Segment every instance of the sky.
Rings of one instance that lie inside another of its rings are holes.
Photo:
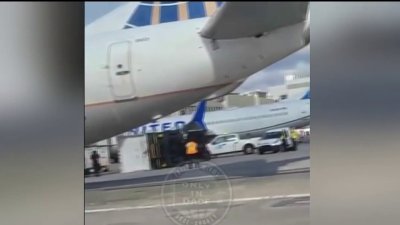
[[[310,50],[308,46],[298,51],[276,63],[264,69],[249,77],[241,86],[237,88],[234,92],[243,92],[256,90],[267,91],[268,87],[273,86],[279,85],[283,84],[284,80],[284,75],[292,71],[299,71],[309,73],[310,71],[309,67],[310,63]],[[85,2],[85,25],[90,23],[121,5],[125,2]]]

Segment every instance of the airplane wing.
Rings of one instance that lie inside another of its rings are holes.
[[[201,32],[201,35],[206,38],[215,39],[230,39],[255,36],[283,27],[296,24],[305,21],[307,17],[309,2],[226,2],[221,7],[209,20]]]
[[[224,96],[229,93],[230,93],[240,86],[244,81],[243,79],[242,81],[234,82],[225,86],[218,90],[213,93],[205,98],[207,100],[211,100]]]

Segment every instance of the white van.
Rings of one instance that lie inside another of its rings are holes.
[[[291,137],[289,128],[282,128],[278,129],[275,129],[267,131],[257,142],[257,146],[259,154],[263,154],[268,151],[272,151],[274,153],[290,150],[297,150],[297,146],[295,142]]]

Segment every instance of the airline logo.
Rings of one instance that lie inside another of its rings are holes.
[[[137,136],[143,135],[147,133],[154,133],[163,132],[169,130],[175,130],[182,129],[186,124],[186,122],[184,121],[175,121],[175,122],[155,123],[148,124],[131,130],[130,135]]]
[[[207,17],[213,15],[218,8],[222,5],[222,2],[140,2],[136,8],[132,15],[128,20],[124,28],[127,29],[135,27],[146,26],[164,23]]]
[[[153,123],[142,126],[138,128],[132,129],[130,133],[128,131],[126,135],[131,136],[139,136],[143,135],[147,133],[154,133],[163,132],[169,130],[178,130],[182,129],[186,124],[187,126],[187,122],[182,120],[178,120],[174,121],[161,123]],[[199,104],[194,116],[193,117],[191,121],[192,122],[196,122],[201,126],[206,129],[206,127],[203,120],[204,118],[206,106],[206,101],[202,100]]]

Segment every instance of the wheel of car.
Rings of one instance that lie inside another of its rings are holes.
[[[254,147],[251,145],[247,145],[245,146],[243,152],[244,150],[244,154],[250,154],[254,153]]]
[[[286,150],[284,146],[282,145],[280,145],[279,148],[279,152],[284,152]]]
[[[263,152],[260,148],[258,151],[258,152],[260,155],[264,154],[264,150]]]

